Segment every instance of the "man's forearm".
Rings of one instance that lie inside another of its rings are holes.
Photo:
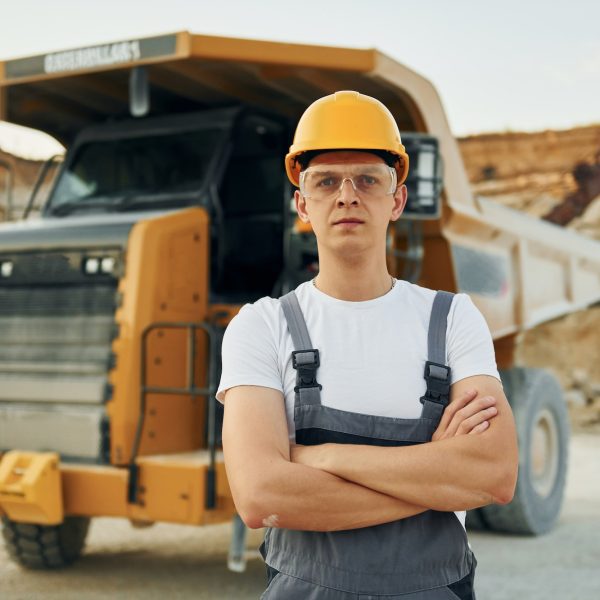
[[[386,447],[328,444],[321,447],[319,467],[330,473],[382,493],[435,510],[465,510],[496,502],[509,501],[514,484],[512,448],[507,447],[505,454],[496,455],[497,450],[482,436],[462,436],[430,443],[393,448]]]
[[[516,485],[518,462],[517,436],[511,410],[498,380],[485,376],[476,376],[462,380],[452,388],[453,399],[445,411],[433,437],[433,442],[409,446],[390,447],[327,444],[319,447],[297,447],[292,450],[293,461],[319,468],[343,478],[388,495],[435,510],[447,511],[469,509],[495,502],[504,503],[511,500]]]
[[[266,526],[315,531],[330,531],[361,528],[401,519],[424,512],[426,508],[381,493],[317,469],[282,460],[268,466],[265,476],[259,481],[247,482],[242,495],[234,494],[238,510],[248,526],[255,528]]]

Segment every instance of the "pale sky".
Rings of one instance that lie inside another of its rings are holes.
[[[156,2],[149,0],[55,0],[48,2],[29,0],[1,0],[0,5],[0,59],[4,59],[180,30],[205,34],[354,47],[375,47],[428,78],[437,88],[443,100],[453,132],[458,136],[489,131],[557,129],[600,122],[600,1],[574,0],[567,2],[550,2],[546,0],[505,0],[499,3],[482,0],[298,0],[285,2],[270,0],[235,1],[175,0]],[[0,127],[0,146],[6,130]]]

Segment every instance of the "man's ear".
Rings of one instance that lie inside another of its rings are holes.
[[[296,208],[298,214],[300,219],[305,223],[311,222],[306,209],[306,199],[302,195],[298,189],[294,193],[294,197]]]
[[[405,184],[398,186],[394,194],[394,203],[391,216],[389,221],[397,221],[400,217],[406,205],[407,199],[407,188]]]

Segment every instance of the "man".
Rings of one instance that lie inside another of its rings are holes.
[[[474,558],[466,540],[463,511],[495,502],[510,502],[516,485],[517,451],[514,421],[498,377],[490,333],[481,315],[465,294],[438,293],[391,277],[386,266],[386,231],[390,221],[398,220],[406,204],[408,160],[394,119],[385,106],[373,98],[346,90],[315,101],[302,116],[286,164],[288,176],[297,187],[295,202],[300,220],[311,223],[318,243],[319,276],[280,299],[265,298],[244,307],[231,323],[224,338],[222,378],[217,397],[225,404],[223,435],[227,473],[237,509],[249,528],[268,527],[263,548],[270,581],[262,598],[304,599],[391,598],[430,600],[445,598],[473,598]]]

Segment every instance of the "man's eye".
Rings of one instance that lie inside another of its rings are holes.
[[[372,186],[378,184],[378,179],[372,175],[368,175],[364,174],[366,175],[361,175],[359,178],[360,184],[367,186]]]
[[[329,176],[330,177],[324,177],[318,180],[317,185],[320,187],[328,187],[335,186],[337,181],[337,179],[333,177]]]

